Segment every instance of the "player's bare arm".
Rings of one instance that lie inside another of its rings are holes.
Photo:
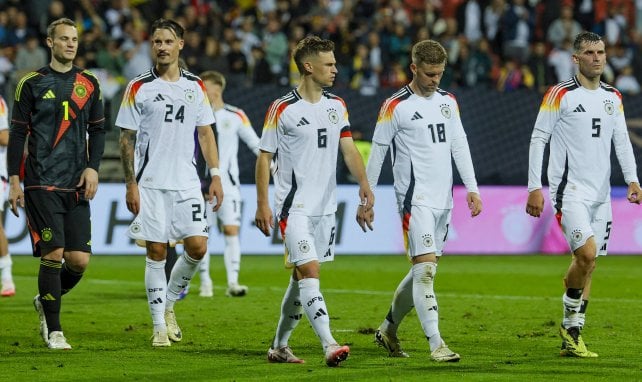
[[[257,208],[255,216],[255,223],[257,227],[265,236],[269,236],[274,226],[272,212],[270,208],[268,191],[270,175],[270,165],[272,160],[273,154],[265,151],[260,151],[257,158],[255,174],[255,179],[257,194]]]
[[[627,197],[628,201],[632,203],[639,204],[642,202],[642,191],[639,184],[635,182],[631,182],[628,187],[627,192]]]
[[[198,140],[205,160],[209,169],[218,169],[218,153],[215,136],[214,135],[211,126],[198,126],[197,129]],[[220,207],[224,196],[221,182],[220,175],[216,176],[211,176],[211,181],[208,192],[208,200],[211,204],[217,201],[213,208],[213,211],[217,211]]]
[[[541,189],[535,189],[529,193],[527,202],[526,207],[526,213],[534,217],[540,217],[544,207],[544,198]]]
[[[479,194],[475,192],[468,192],[466,198],[468,207],[471,212],[471,216],[474,217],[478,216],[482,211],[482,202],[481,198]]]
[[[127,129],[121,129],[119,140],[120,151],[126,186],[126,202],[128,210],[136,216],[140,210],[140,197],[134,171],[134,147],[136,139],[136,131]]]
[[[14,175],[9,177],[10,188],[9,197],[9,202],[11,206],[12,213],[17,217],[19,216],[18,210],[18,206],[24,209],[24,194],[22,188],[20,184],[20,180],[18,175]]]

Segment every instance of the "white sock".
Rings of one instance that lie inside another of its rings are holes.
[[[12,261],[11,256],[9,253],[5,256],[0,257],[0,267],[1,273],[0,277],[3,283],[8,282],[13,283],[12,274]]]
[[[574,299],[570,297],[564,292],[562,300],[564,312],[563,320],[562,324],[564,328],[579,327],[580,325],[579,311],[582,303],[582,298]]]
[[[161,331],[166,331],[166,325],[164,317],[166,292],[166,279],[164,267],[166,260],[156,261],[146,257],[145,278],[145,286],[151,315],[154,328],[154,332]]]
[[[238,284],[238,279],[240,268],[240,260],[241,256],[240,247],[240,243],[238,235],[225,235],[224,238],[225,241],[224,258],[225,267],[226,269],[228,286]]]
[[[210,255],[209,253],[204,256],[200,262],[198,272],[199,270],[199,275],[201,283],[201,285],[206,284],[210,285],[212,284],[212,280],[210,276]]]
[[[414,306],[413,297],[413,282],[412,270],[410,270],[399,284],[394,294],[390,309],[386,317],[380,327],[382,331],[391,336],[396,336],[397,331],[400,324],[403,319]]]
[[[185,252],[180,256],[179,256],[172,270],[167,288],[167,301],[166,310],[173,310],[176,300],[178,300],[179,293],[188,286],[191,280],[198,269],[200,261],[191,258],[187,252]]]
[[[300,299],[307,317],[312,326],[314,331],[320,339],[324,350],[328,345],[337,344],[330,331],[329,318],[328,311],[319,287],[320,283],[318,278],[306,278],[298,282],[300,293]]]
[[[272,349],[277,349],[288,345],[288,341],[291,335],[303,316],[303,309],[300,298],[299,287],[299,282],[291,278],[282,301],[280,317],[277,327],[276,333],[272,345]]]
[[[441,345],[442,341],[438,326],[438,307],[436,297],[434,291],[434,280],[437,264],[429,262],[424,262],[413,265],[412,269],[413,281],[413,300],[417,314],[422,326],[422,328],[429,342],[431,352]]]

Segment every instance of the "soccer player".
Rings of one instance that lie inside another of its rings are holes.
[[[146,242],[145,286],[153,324],[152,347],[164,347],[183,338],[174,313],[174,305],[181,290],[186,287],[198,268],[199,263],[207,251],[207,214],[194,159],[195,147],[198,142],[212,177],[207,196],[210,203],[216,202],[213,209],[218,209],[223,197],[218,166],[216,142],[211,126],[215,120],[201,79],[179,66],[179,54],[184,45],[184,28],[173,20],[159,19],[151,25],[150,36],[155,66],[135,78],[128,84],[116,121],[116,126],[121,127],[120,140],[121,157],[125,174],[127,207],[136,216],[129,227],[128,236]],[[177,260],[168,283],[164,269],[168,241],[184,242],[185,254]]]
[[[401,348],[397,335],[397,329],[408,312],[414,307],[429,344],[432,360],[440,362],[455,362],[460,360],[460,355],[450,350],[442,338],[438,326],[438,308],[434,287],[438,261],[442,254],[451,218],[453,173],[451,161],[453,160],[468,192],[466,198],[467,204],[473,218],[481,213],[482,207],[466,135],[462,125],[456,100],[452,94],[438,88],[447,63],[447,53],[441,44],[431,40],[417,42],[412,48],[410,68],[413,75],[410,83],[395,93],[382,104],[374,132],[371,152],[366,169],[368,181],[372,190],[376,186],[386,153],[390,147],[393,164],[394,185],[407,251],[412,267],[399,284],[394,294],[390,310],[375,334],[375,341],[386,349],[391,357],[409,357]],[[359,223],[364,231],[372,228],[374,213],[359,205],[357,216]]]
[[[200,74],[204,84],[215,115],[216,123],[216,135],[219,153],[219,166],[221,173],[221,180],[225,196],[224,200],[216,214],[208,214],[208,222],[211,234],[217,225],[217,217],[222,225],[225,243],[224,256],[224,261],[227,277],[227,286],[226,295],[233,297],[244,296],[248,290],[247,286],[238,284],[241,258],[239,236],[239,230],[241,223],[241,199],[238,158],[239,137],[254,154],[258,154],[259,139],[252,126],[249,119],[242,109],[225,103],[222,95],[226,85],[226,79],[221,73],[214,71],[207,71]],[[205,256],[201,262],[199,273],[201,281],[200,290],[200,296],[207,297],[212,297],[213,293],[212,281],[209,274],[210,256]]]
[[[63,333],[60,321],[61,297],[72,289],[80,280],[89,262],[91,249],[90,200],[95,196],[98,185],[98,171],[105,144],[103,100],[98,80],[92,73],[73,65],[78,46],[78,32],[72,19],[60,18],[48,25],[46,42],[51,51],[51,60],[49,65],[27,74],[18,82],[12,114],[7,160],[10,185],[9,201],[14,214],[18,216],[18,206],[26,207],[26,216],[35,257],[40,257],[38,280],[38,294],[34,299],[34,305],[39,315],[41,336],[50,349],[71,349]],[[24,167],[24,193],[21,184],[21,167]],[[23,155],[28,135],[27,156],[23,164]]]
[[[582,32],[575,37],[573,59],[579,70],[577,75],[550,88],[544,96],[532,133],[529,153],[528,196],[526,211],[530,216],[539,217],[544,207],[541,178],[544,149],[550,140],[550,155],[548,167],[549,197],[565,237],[572,251],[571,263],[564,278],[566,290],[562,297],[563,317],[560,332],[562,343],[561,355],[587,358],[598,357],[596,353],[588,350],[581,336],[591,288],[592,273],[596,265],[597,256],[606,255],[612,220],[612,214],[610,197],[611,149],[612,141],[628,187],[627,196],[629,202],[639,204],[642,199],[637,173],[635,160],[625,121],[621,92],[600,80],[606,61],[605,43],[599,35],[589,32]]]
[[[5,202],[8,196],[8,181],[6,161],[6,154],[9,137],[8,110],[4,97],[0,96],[0,177],[2,182],[0,185],[0,212],[4,212]],[[15,296],[16,290],[12,275],[12,261],[8,246],[8,242],[1,219],[0,222],[0,277],[1,283],[0,296],[5,297]]]
[[[334,260],[334,250],[336,199],[336,177],[337,155],[340,147],[349,171],[358,180],[360,201],[370,211],[375,199],[368,185],[362,160],[352,140],[346,104],[341,98],[324,90],[333,84],[337,73],[333,42],[311,35],[298,42],[292,54],[301,76],[300,85],[272,103],[266,114],[256,167],[257,207],[255,224],[266,236],[270,235],[275,224],[268,200],[268,190],[271,162],[276,154],[276,168],[274,172],[275,196],[274,210],[285,246],[287,267],[293,268],[292,275],[281,304],[281,312],[275,335],[267,355],[269,362],[290,363],[305,362],[294,355],[288,345],[290,335],[305,313],[325,352],[325,361],[328,366],[337,366],[349,356],[349,347],[339,345],[330,332],[329,313],[320,290],[320,263]]]

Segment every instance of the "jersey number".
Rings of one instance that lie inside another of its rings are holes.
[[[600,122],[601,122],[599,118],[593,118],[592,121],[592,131],[593,129],[592,137],[600,137],[601,127]]]
[[[433,142],[433,143],[437,143],[437,142],[441,143],[446,142],[445,130],[445,126],[443,123],[439,123],[434,126],[431,124],[428,125],[428,129],[430,130]]]
[[[64,110],[64,120],[67,121],[69,120],[69,102],[67,101],[62,101],[62,105]]]
[[[174,108],[172,104],[166,104],[165,106],[166,110],[164,122],[173,122],[174,120],[179,121],[182,123],[184,122],[184,106],[182,105],[177,111],[175,116],[173,116],[173,110]]]
[[[200,221],[203,219],[199,216],[202,214],[202,206],[199,204],[193,204],[192,207],[192,220],[195,222]]]
[[[327,146],[327,133],[326,135],[327,129],[325,128],[321,128],[317,130],[318,140],[318,148],[326,148]]]

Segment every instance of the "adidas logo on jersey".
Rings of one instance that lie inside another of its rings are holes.
[[[45,99],[55,99],[56,97],[54,93],[51,89],[49,89],[42,98]]]
[[[416,111],[412,117],[411,116],[411,121],[417,120],[419,119],[423,119],[423,117],[417,112]]]
[[[154,98],[153,102],[164,101],[164,97],[160,94],[156,94],[158,95]]]
[[[581,104],[580,105],[576,107],[573,111],[574,112],[586,112],[586,111]]]
[[[306,125],[308,125],[310,124],[308,120],[305,118],[303,116],[296,126],[299,127]]]

